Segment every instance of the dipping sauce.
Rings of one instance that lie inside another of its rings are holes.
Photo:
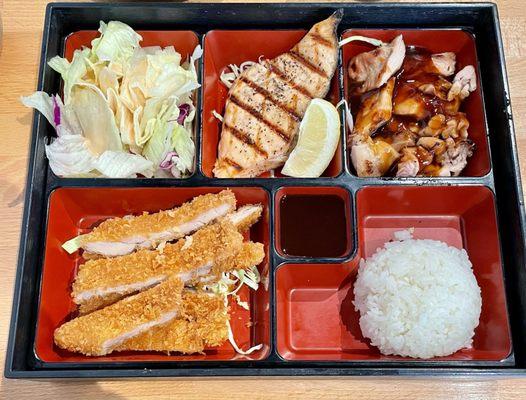
[[[344,255],[348,247],[348,237],[346,223],[345,201],[337,195],[284,195],[280,201],[280,242],[282,251],[287,255],[313,257],[339,257]]]

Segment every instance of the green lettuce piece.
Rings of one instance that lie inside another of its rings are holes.
[[[172,133],[177,122],[175,122],[179,114],[179,110],[176,104],[175,98],[170,98],[163,102],[156,103],[154,108],[158,110],[155,118],[151,118],[150,109],[146,118],[145,130],[147,125],[149,130],[148,134],[150,137],[143,148],[142,155],[153,163],[157,168],[165,156],[172,148]]]
[[[111,21],[107,24],[100,20],[100,26],[99,31],[102,35],[91,42],[93,55],[100,61],[106,61],[123,65],[127,62],[132,55],[135,49],[139,47],[139,43],[143,38],[133,30],[130,26],[118,21]]]
[[[71,64],[64,58],[56,56],[47,62],[49,66],[60,74],[64,82],[64,103],[69,105],[71,98],[71,92],[74,85],[81,83],[83,83],[83,79],[87,73],[87,61],[86,61],[90,54],[90,49],[84,49],[82,50],[75,50]]]
[[[177,124],[174,129],[172,135],[172,145],[174,149],[178,156],[175,161],[175,165],[178,170],[183,174],[187,172],[192,171],[193,167],[193,162],[195,154],[195,145],[192,139],[190,132],[181,125]]]
[[[87,141],[88,148],[97,156],[108,150],[117,151],[122,151],[123,148],[118,128],[116,124],[115,117],[106,100],[102,92],[95,85],[75,85],[71,93],[71,105],[77,117],[82,130],[83,135]]]

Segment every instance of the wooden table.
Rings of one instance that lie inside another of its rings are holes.
[[[238,380],[230,379],[141,380],[111,381],[32,381],[1,379],[0,398],[13,399],[37,398],[70,399],[113,397],[118,398],[148,398],[181,397],[195,399],[220,399],[232,397],[250,399],[269,397],[299,399],[327,397],[331,399],[348,398],[358,399],[375,397],[382,398],[465,399],[526,398],[526,379],[406,379],[300,378],[296,379],[276,378],[262,379],[254,378]],[[3,370],[6,349],[21,218],[32,112],[22,106],[19,101],[20,96],[32,93],[35,89],[46,0],[4,0],[0,0],[2,11],[0,46],[0,266],[0,341],[1,365]],[[523,0],[498,0],[505,47],[516,129],[520,155],[526,154],[526,7]],[[521,166],[526,168],[526,157],[521,157]]]

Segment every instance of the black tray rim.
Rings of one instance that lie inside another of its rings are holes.
[[[103,369],[91,370],[87,369],[54,371],[48,370],[17,370],[12,367],[13,355],[15,348],[14,337],[19,311],[23,272],[21,268],[26,258],[28,234],[31,229],[30,222],[31,208],[38,199],[32,198],[39,183],[34,171],[37,166],[38,147],[37,133],[43,120],[37,116],[33,119],[32,137],[30,144],[30,156],[28,162],[23,218],[20,236],[20,245],[14,289],[13,305],[4,373],[7,378],[40,378],[63,377],[81,377],[86,378],[146,376],[224,376],[257,375],[265,376],[310,375],[315,376],[350,375],[363,376],[367,375],[382,376],[389,375],[404,376],[455,375],[486,376],[513,376],[526,374],[526,369],[516,368],[482,368],[477,368],[447,367],[435,368],[431,366],[424,368],[379,368],[365,366],[357,368],[330,368],[321,366],[310,368],[295,367],[291,368],[259,368],[255,367],[243,368],[235,368],[164,369]],[[454,9],[459,8],[489,8],[492,14],[499,54],[500,73],[507,102],[507,113],[509,117],[509,147],[512,166],[511,175],[513,180],[511,189],[516,193],[519,204],[523,204],[522,189],[515,135],[511,113],[511,105],[497,7],[494,3],[384,3],[376,4],[362,3],[354,3],[348,6],[366,5],[371,8],[396,7],[404,9],[417,6],[426,8],[443,7]],[[51,3],[47,5],[41,54],[42,54],[37,88],[42,88],[42,84],[51,14],[57,8],[101,8],[116,6],[112,4],[75,3]],[[315,7],[338,8],[345,4],[339,3],[295,3],[275,4],[271,6],[290,8]],[[118,7],[164,7],[177,8],[184,5],[173,3],[120,3]],[[526,219],[524,208],[520,208],[518,217],[523,240],[525,231]],[[249,4],[223,3],[220,5],[247,8],[264,6],[264,4]],[[258,186],[254,180],[240,180],[236,186]],[[399,183],[403,185],[420,185],[419,179],[406,179]],[[461,185],[474,183],[472,178],[458,178],[455,183]],[[229,186],[229,180],[222,180],[209,186]],[[168,185],[174,182],[152,182],[144,186]],[[325,180],[329,187],[336,183],[322,178],[319,182],[322,186]],[[83,186],[82,182],[68,182],[70,186]],[[119,186],[118,180],[108,183],[112,186]],[[215,3],[204,4],[200,3],[192,6],[209,6]],[[444,182],[425,182],[441,186]],[[363,185],[375,186],[374,182],[367,182]],[[490,190],[494,180],[488,178],[489,182]],[[389,180],[375,184],[390,184]],[[273,208],[273,196],[268,206]],[[136,186],[142,186],[140,181]]]

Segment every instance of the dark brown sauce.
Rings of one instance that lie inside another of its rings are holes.
[[[451,85],[450,80],[440,76],[432,60],[432,53],[426,49],[421,47],[410,46],[406,48],[406,55],[402,67],[396,76],[396,82],[393,97],[393,104],[400,104],[409,99],[419,106],[414,108],[422,111],[417,116],[409,115],[405,116],[395,115],[383,126],[376,131],[372,136],[391,144],[393,143],[394,135],[405,133],[414,138],[415,142],[418,138],[417,133],[426,126],[430,118],[436,115],[441,114],[445,116],[446,121],[458,114],[460,104],[458,99],[447,101],[447,94]],[[419,175],[437,176],[441,167],[433,161],[433,155],[421,147],[417,147],[416,154],[420,164]],[[357,110],[362,100],[362,96],[352,96],[351,101],[352,108]],[[424,85],[432,85],[438,95],[422,92],[419,88]],[[396,162],[386,175],[393,177],[396,173]]]
[[[346,223],[345,201],[337,195],[284,195],[280,201],[280,239],[282,251],[287,255],[311,257],[338,257],[343,256],[348,246],[348,239]]]

